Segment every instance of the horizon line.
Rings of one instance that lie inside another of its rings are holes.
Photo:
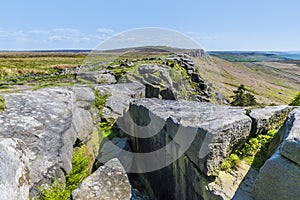
[[[49,51],[47,52],[56,51],[93,51],[98,49],[88,48],[54,48],[52,49],[0,49],[0,52],[36,52]],[[300,52],[300,50],[295,49],[293,50],[281,50],[259,49],[250,49],[252,50],[246,49],[248,50],[242,49],[211,49],[213,50],[208,49],[204,49],[206,53],[207,52]],[[111,49],[114,50],[120,50],[118,49]],[[135,48],[134,46],[133,48]],[[124,49],[126,49],[125,47]]]

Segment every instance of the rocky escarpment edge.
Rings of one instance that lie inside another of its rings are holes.
[[[277,151],[273,154],[271,158],[267,160],[263,167],[262,167],[258,176],[255,183],[253,191],[253,195],[255,199],[297,199],[300,194],[299,188],[300,182],[300,142],[300,108],[296,108],[290,115],[282,128],[279,133],[282,142]],[[265,184],[270,183],[272,184]]]

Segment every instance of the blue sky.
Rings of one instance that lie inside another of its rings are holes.
[[[245,1],[239,0],[153,0],[149,1],[143,0],[87,0],[83,1],[69,0],[53,0],[49,1],[33,0],[22,1],[12,0],[1,1],[0,14],[0,50],[48,49],[93,49],[101,42],[117,33],[137,28],[150,27],[158,27],[176,30],[192,38],[198,42],[207,50],[272,50],[281,51],[300,50],[300,27],[299,23],[300,17],[300,1],[294,0],[249,0]]]

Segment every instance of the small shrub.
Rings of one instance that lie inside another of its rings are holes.
[[[221,165],[221,169],[228,172],[231,172],[234,167],[241,161],[239,160],[245,160],[248,164],[253,166],[256,169],[258,169],[263,165],[267,158],[269,145],[274,136],[278,133],[278,129],[274,129],[272,130],[267,131],[269,132],[259,134],[255,137],[254,138],[250,138],[239,150],[237,150],[231,154],[230,155]]]
[[[111,124],[108,122],[100,122],[99,125],[103,135],[105,137],[109,136],[111,133],[112,124]]]
[[[294,97],[289,105],[292,106],[300,106],[300,92],[298,92],[295,97]]]
[[[229,160],[226,160],[222,163],[221,168],[223,171],[231,172],[232,170],[232,164]]]
[[[231,172],[233,167],[237,165],[240,161],[240,159],[238,155],[234,153],[233,153],[222,163],[221,168],[223,170],[229,172]]]
[[[246,93],[246,89],[244,85],[240,85],[236,91],[233,91],[235,95],[230,97],[234,100],[230,103],[233,106],[244,106],[242,107],[250,106],[254,106],[258,104],[256,100],[255,96],[249,93]]]
[[[276,103],[273,103],[269,104],[269,106],[277,106],[277,104]]]
[[[242,148],[240,152],[242,154],[240,155],[247,156],[254,156],[261,147],[262,144],[261,141],[258,140],[258,138],[251,138],[246,144],[245,142],[244,148]]]

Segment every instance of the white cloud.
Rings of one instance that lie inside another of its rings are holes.
[[[96,31],[100,33],[107,34],[113,34],[114,32],[114,30],[107,28],[98,28]]]
[[[26,33],[25,33],[22,31],[12,31],[0,30],[0,39],[8,39],[12,38],[17,39],[24,39],[26,37]]]
[[[55,28],[57,29],[44,30],[40,30],[36,29],[27,31],[11,30],[0,29],[0,37],[1,49],[49,49],[54,48],[58,49],[69,48],[92,48],[111,36],[115,32],[111,29],[101,28],[97,29],[94,33],[86,33],[76,29],[70,28]]]

